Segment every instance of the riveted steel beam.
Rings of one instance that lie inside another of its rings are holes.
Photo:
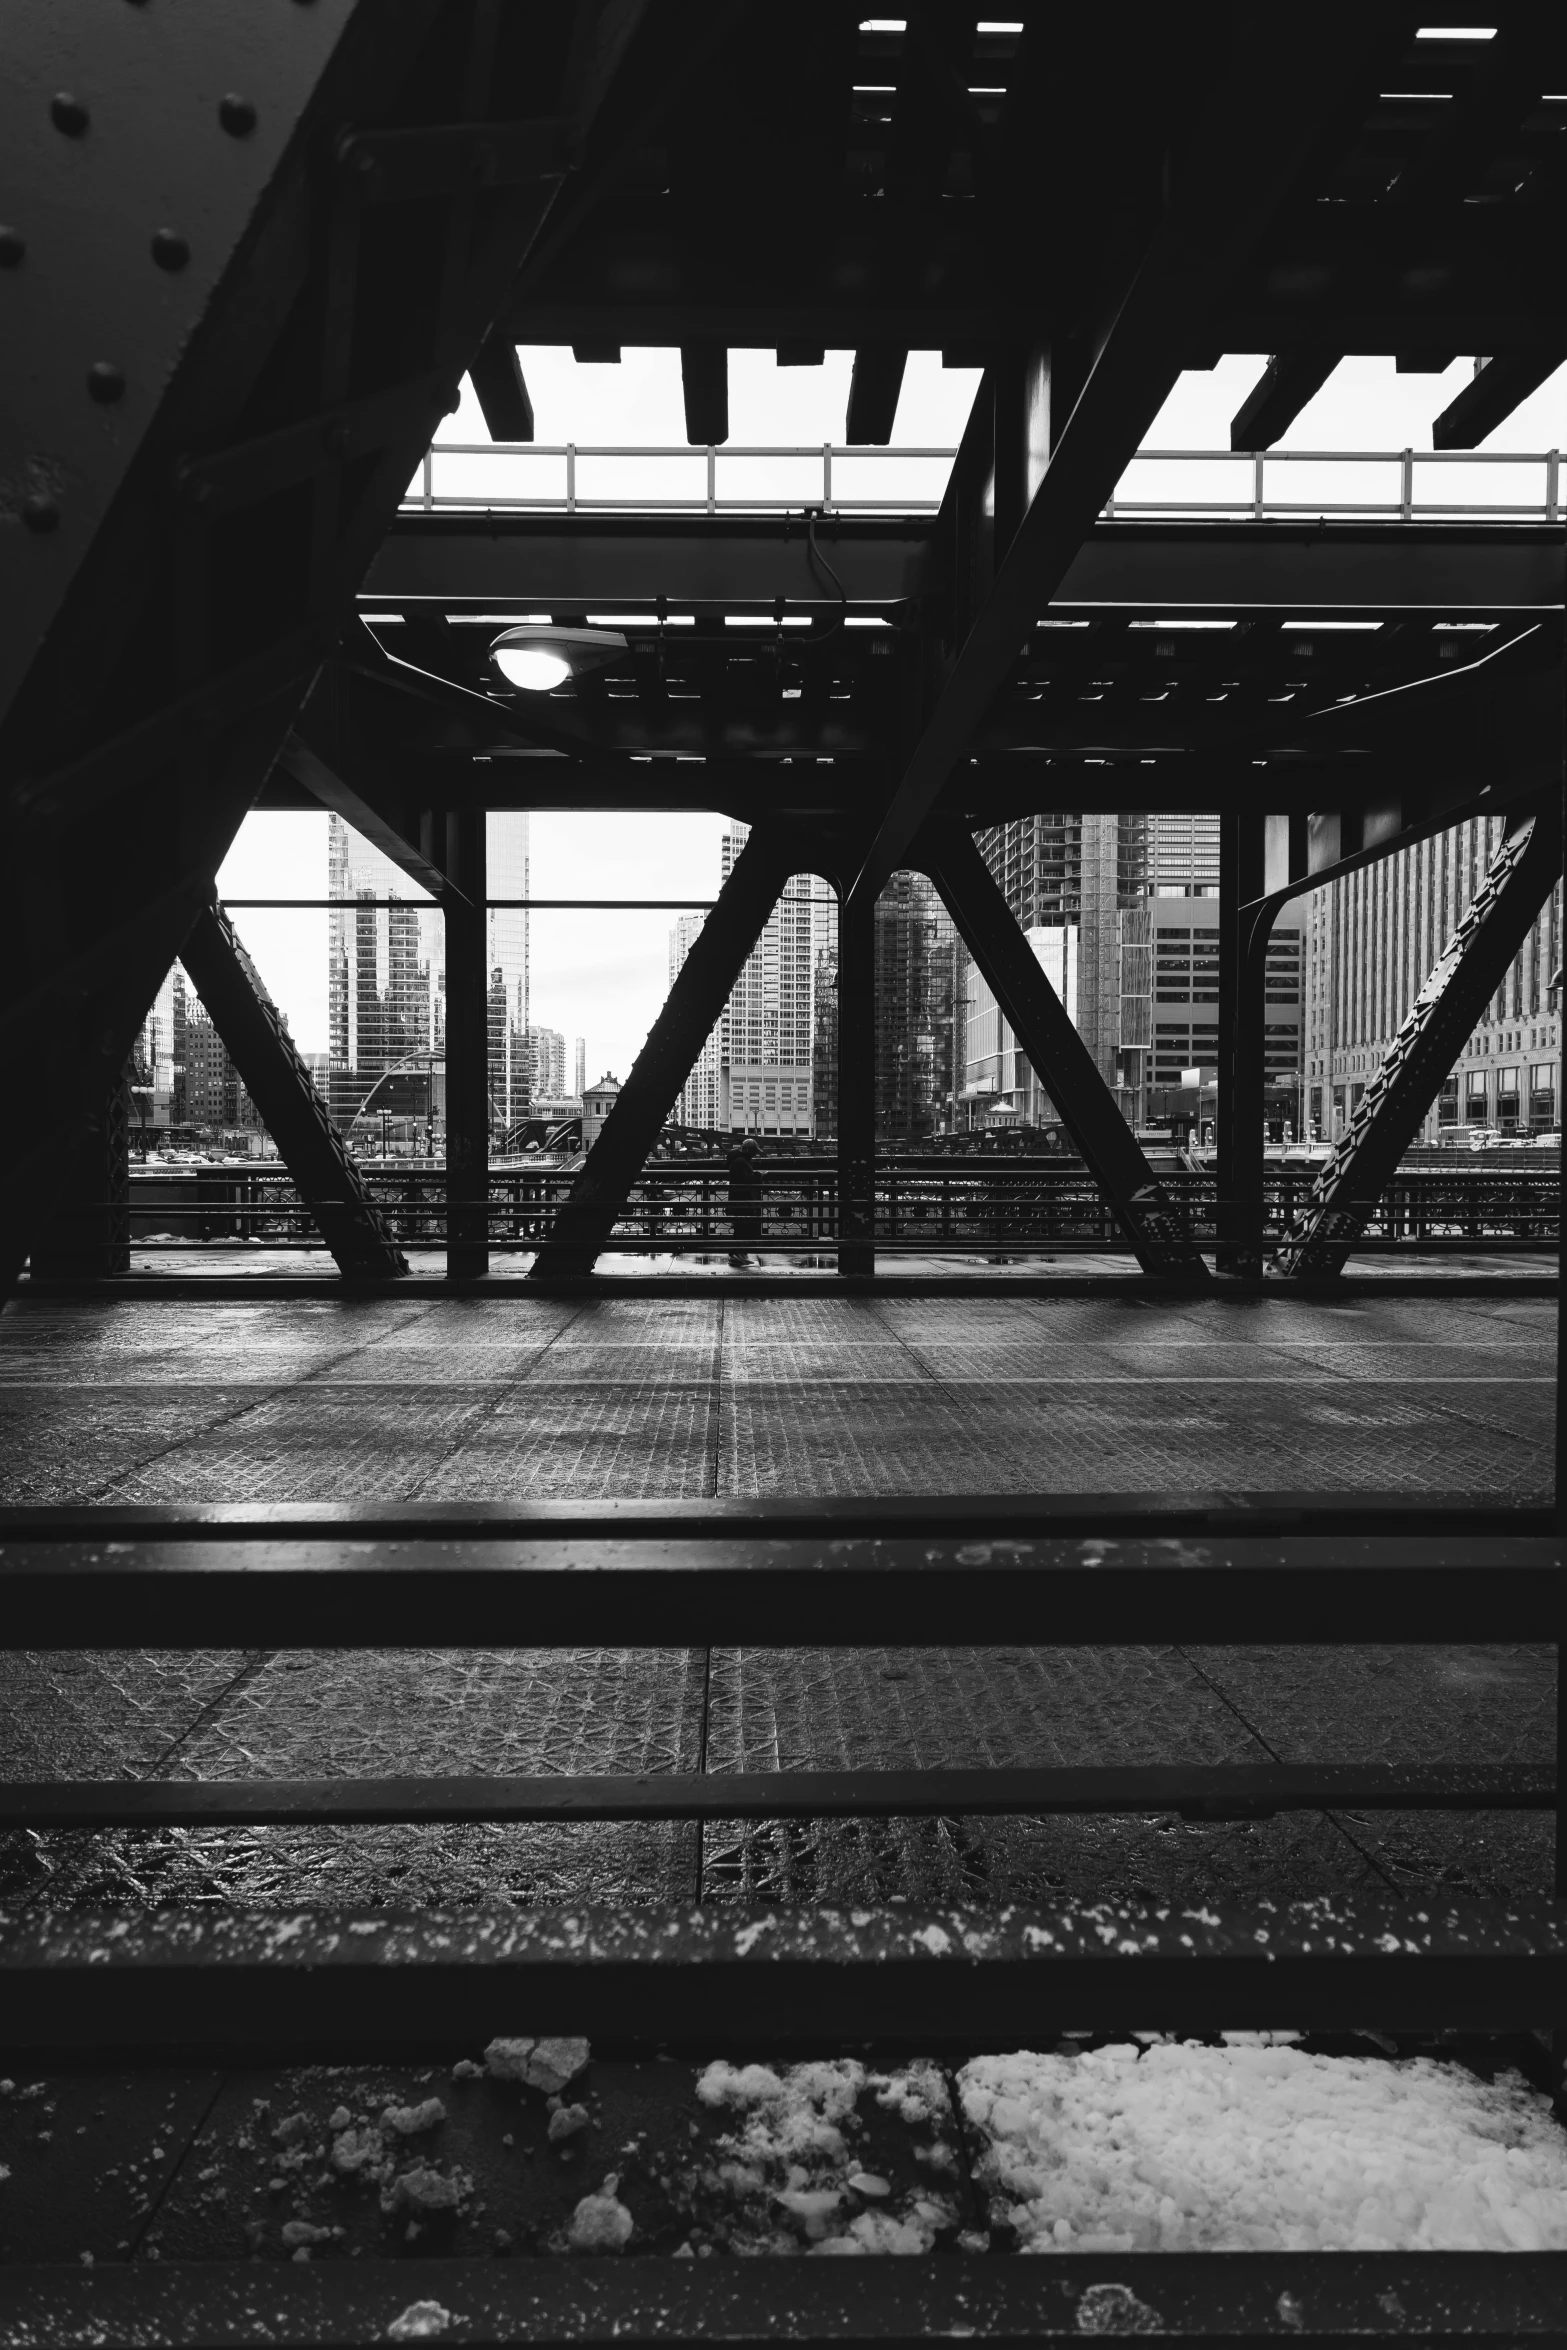
[[[3,535],[27,618],[3,637],[26,668],[0,669],[3,858],[32,883],[0,950],[0,1028],[9,1040],[46,1029],[54,1044],[27,1142],[3,1175],[12,1267],[57,1141],[116,1072],[322,657],[338,637],[369,556],[547,214],[566,155],[561,141],[511,136],[527,105],[592,145],[601,104],[635,51],[645,12],[639,0],[580,0],[543,42],[468,0],[325,0],[292,13],[263,58],[222,16],[177,28],[158,10],[113,17],[74,3],[32,15],[41,55],[12,84],[18,117],[6,151],[30,159],[23,230],[9,236],[5,293],[28,363],[21,424],[38,457],[22,530]],[[382,204],[372,187],[413,158],[419,185]],[[147,276],[127,266],[126,226],[141,219]],[[369,170],[339,168],[362,134]]]
[[[1298,1278],[1340,1273],[1381,1193],[1536,917],[1562,870],[1560,812],[1554,801],[1511,830],[1354,1113],[1349,1129],[1320,1173],[1278,1259],[1279,1271]]]
[[[336,1130],[304,1064],[224,910],[210,905],[195,922],[181,948],[181,959],[344,1277],[382,1280],[408,1273],[408,1264],[388,1224]]]
[[[965,825],[950,819],[929,819],[916,839],[910,857],[935,883],[970,952],[1146,1271],[1205,1284],[1207,1268],[1177,1209],[1168,1200],[1065,1009],[1033,953]]]

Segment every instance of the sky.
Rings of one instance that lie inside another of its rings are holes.
[[[586,1039],[589,1076],[626,1074],[666,993],[672,913],[536,914],[530,952],[533,1021]],[[531,890],[535,896],[712,898],[718,891],[722,815],[533,812]],[[535,411],[536,442],[638,448],[685,445],[678,351],[627,349],[619,365],[578,365],[568,349],[522,347],[520,357]],[[1344,359],[1278,445],[1287,449],[1430,450],[1432,421],[1470,377],[1473,360],[1460,358],[1442,376],[1396,375],[1391,357]],[[842,438],[853,353],[830,351],[821,367],[779,369],[771,352],[736,350],[730,353],[730,445],[813,447]],[[327,1049],[326,914],[250,912],[235,919],[301,1050]],[[224,896],[326,896],[326,815],[274,812],[249,816],[218,878]],[[1183,373],[1146,438],[1149,448],[1226,449],[1231,418],[1266,364],[1260,355],[1228,355],[1213,371]],[[901,448],[956,446],[980,378],[975,370],[944,370],[935,352],[909,358],[892,443]],[[1484,448],[1540,451],[1567,443],[1567,368],[1563,368],[1515,411]],[[467,379],[459,409],[444,420],[436,445],[489,443]],[[809,496],[779,467],[780,494]],[[1310,485],[1315,496],[1344,495],[1324,481]],[[622,465],[616,488],[629,488],[634,468]]]

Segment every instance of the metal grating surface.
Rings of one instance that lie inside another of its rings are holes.
[[[144,1692],[145,1736],[92,1751],[34,1740],[20,1752],[43,1775],[227,1778],[693,1770],[700,1766],[705,1659],[700,1651],[438,1651],[380,1653],[310,1652],[228,1660],[198,1659],[217,1700],[203,1707],[176,1683],[162,1684],[164,1717],[184,1723],[181,1733],[157,1746],[150,1729],[159,1708],[152,1685]],[[613,1824],[574,1829],[528,1826],[259,1829],[90,1833],[5,1839],[0,1888],[10,1902],[171,1901],[529,1905],[588,1900],[685,1900],[695,1893],[697,1831],[687,1824]],[[83,1673],[77,1658],[21,1658],[33,1677],[25,1693],[45,1723],[56,1719],[61,1691],[115,1690],[126,1675]]]
[[[1337,1302],[1108,1299],[513,1299],[26,1305],[0,1318],[0,1417],[8,1498],[161,1500],[957,1492],[1085,1487],[1543,1490],[1554,1308],[1547,1302],[1389,1298]],[[3,1863],[6,1898],[471,1902],[688,1898],[699,1883],[710,1898],[1023,1898],[1060,1891],[1191,1896],[1425,1882],[1524,1893],[1550,1881],[1544,1817],[1389,1815],[1218,1823],[1099,1819],[662,1828],[246,1831],[12,1839]],[[1550,1660],[1528,1650],[844,1652],[715,1652],[705,1750],[709,1769],[1169,1759],[1543,1760],[1551,1741]],[[232,1775],[695,1768],[702,1749],[700,1656],[436,1651],[416,1656],[91,1656],[0,1659],[0,1759],[9,1775]]]

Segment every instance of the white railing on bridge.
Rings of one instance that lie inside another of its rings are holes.
[[[940,448],[710,446],[442,443],[431,446],[403,502],[404,511],[731,514],[799,513],[919,515],[937,512],[956,451]],[[1108,517],[1188,517],[1215,520],[1349,518],[1558,522],[1561,517],[1559,452],[1440,452],[1408,449],[1390,452],[1275,449],[1259,452],[1149,449],[1138,452],[1103,512]]]

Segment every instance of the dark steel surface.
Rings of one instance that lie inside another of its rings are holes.
[[[1549,1641],[1559,1630],[1561,1544],[1554,1537],[1364,1536],[1027,1538],[997,1535],[819,1539],[411,1537],[376,1541],[277,1534],[219,1540],[8,1541],[0,1549],[6,1642],[16,1647],[161,1646],[397,1647],[431,1642],[590,1646],[610,1626],[618,1642],[640,1646],[799,1646],[803,1627],[828,1626],[838,1643],[882,1645],[893,1623],[902,1644],[946,1646],[959,1623],[967,1640],[1077,1644],[1182,1640],[1354,1644],[1376,1639]]]
[[[1097,522],[1068,568],[1051,610],[1065,616],[1122,611],[1218,615],[1230,612],[1499,614],[1561,608],[1567,583],[1561,532],[1547,524],[1481,524],[1454,519],[1411,522],[1208,522],[1174,519]],[[666,597],[674,610],[769,610],[780,595],[794,611],[836,609],[837,597],[812,565],[798,520],[766,517],[566,517],[477,512],[399,515],[370,564],[359,598],[361,610],[529,611],[559,604],[617,609]],[[929,520],[842,515],[818,524],[818,534],[854,603],[891,606],[919,594],[939,560]]]
[[[1547,1810],[1556,1806],[1555,1775],[1520,1767],[1412,1768],[1373,1764],[1294,1767],[1275,1765],[833,1772],[716,1773],[711,1775],[489,1777],[179,1780],[139,1784],[48,1781],[0,1785],[0,1830],[117,1826],[150,1827],[295,1823],[736,1819],[1166,1812],[1203,1819],[1272,1817],[1278,1811],[1348,1806],[1368,1810]]]
[[[568,1498],[142,1503],[16,1505],[0,1508],[0,1545],[21,1541],[101,1542],[124,1535],[166,1543],[269,1535],[381,1538],[524,1534],[540,1530],[623,1538],[639,1535],[769,1536],[784,1528],[865,1536],[923,1535],[954,1527],[987,1535],[1078,1537],[1220,1534],[1509,1538],[1555,1532],[1551,1507],[1445,1490],[1357,1494],[1326,1500],[1320,1492],[1171,1492],[864,1496],[698,1495],[687,1498]]]
[[[0,2318],[17,2350],[98,2350],[105,2343],[184,2350],[249,2350],[262,2344],[329,2350],[387,2341],[389,2326],[418,2299],[448,2312],[439,2338],[447,2344],[636,2342],[833,2343],[873,2340],[891,2349],[963,2338],[1022,2343],[1144,2336],[1332,2345],[1360,2338],[1488,2343],[1559,2342],[1567,2332],[1567,2261],[1562,2254],[1420,2253],[1054,2255],[1038,2259],[670,2262],[655,2257],[470,2263],[436,2258],[275,2268],[209,2263],[93,2269],[29,2266],[0,2271]]]
[[[367,2046],[450,2041],[456,2018],[465,2044],[518,2028],[655,2042],[819,2045],[837,2040],[1031,2045],[1048,2015],[1058,2028],[1180,2028],[1187,2031],[1252,2028],[1508,2031],[1567,2022],[1567,1906],[1556,1900],[1492,1904],[1429,1897],[1259,1901],[1242,1912],[1122,1903],[995,1910],[652,1909],[345,1915],[328,1911],[31,1912],[0,1929],[0,1981],[8,2046],[168,2049],[240,2044],[347,2053]]]

